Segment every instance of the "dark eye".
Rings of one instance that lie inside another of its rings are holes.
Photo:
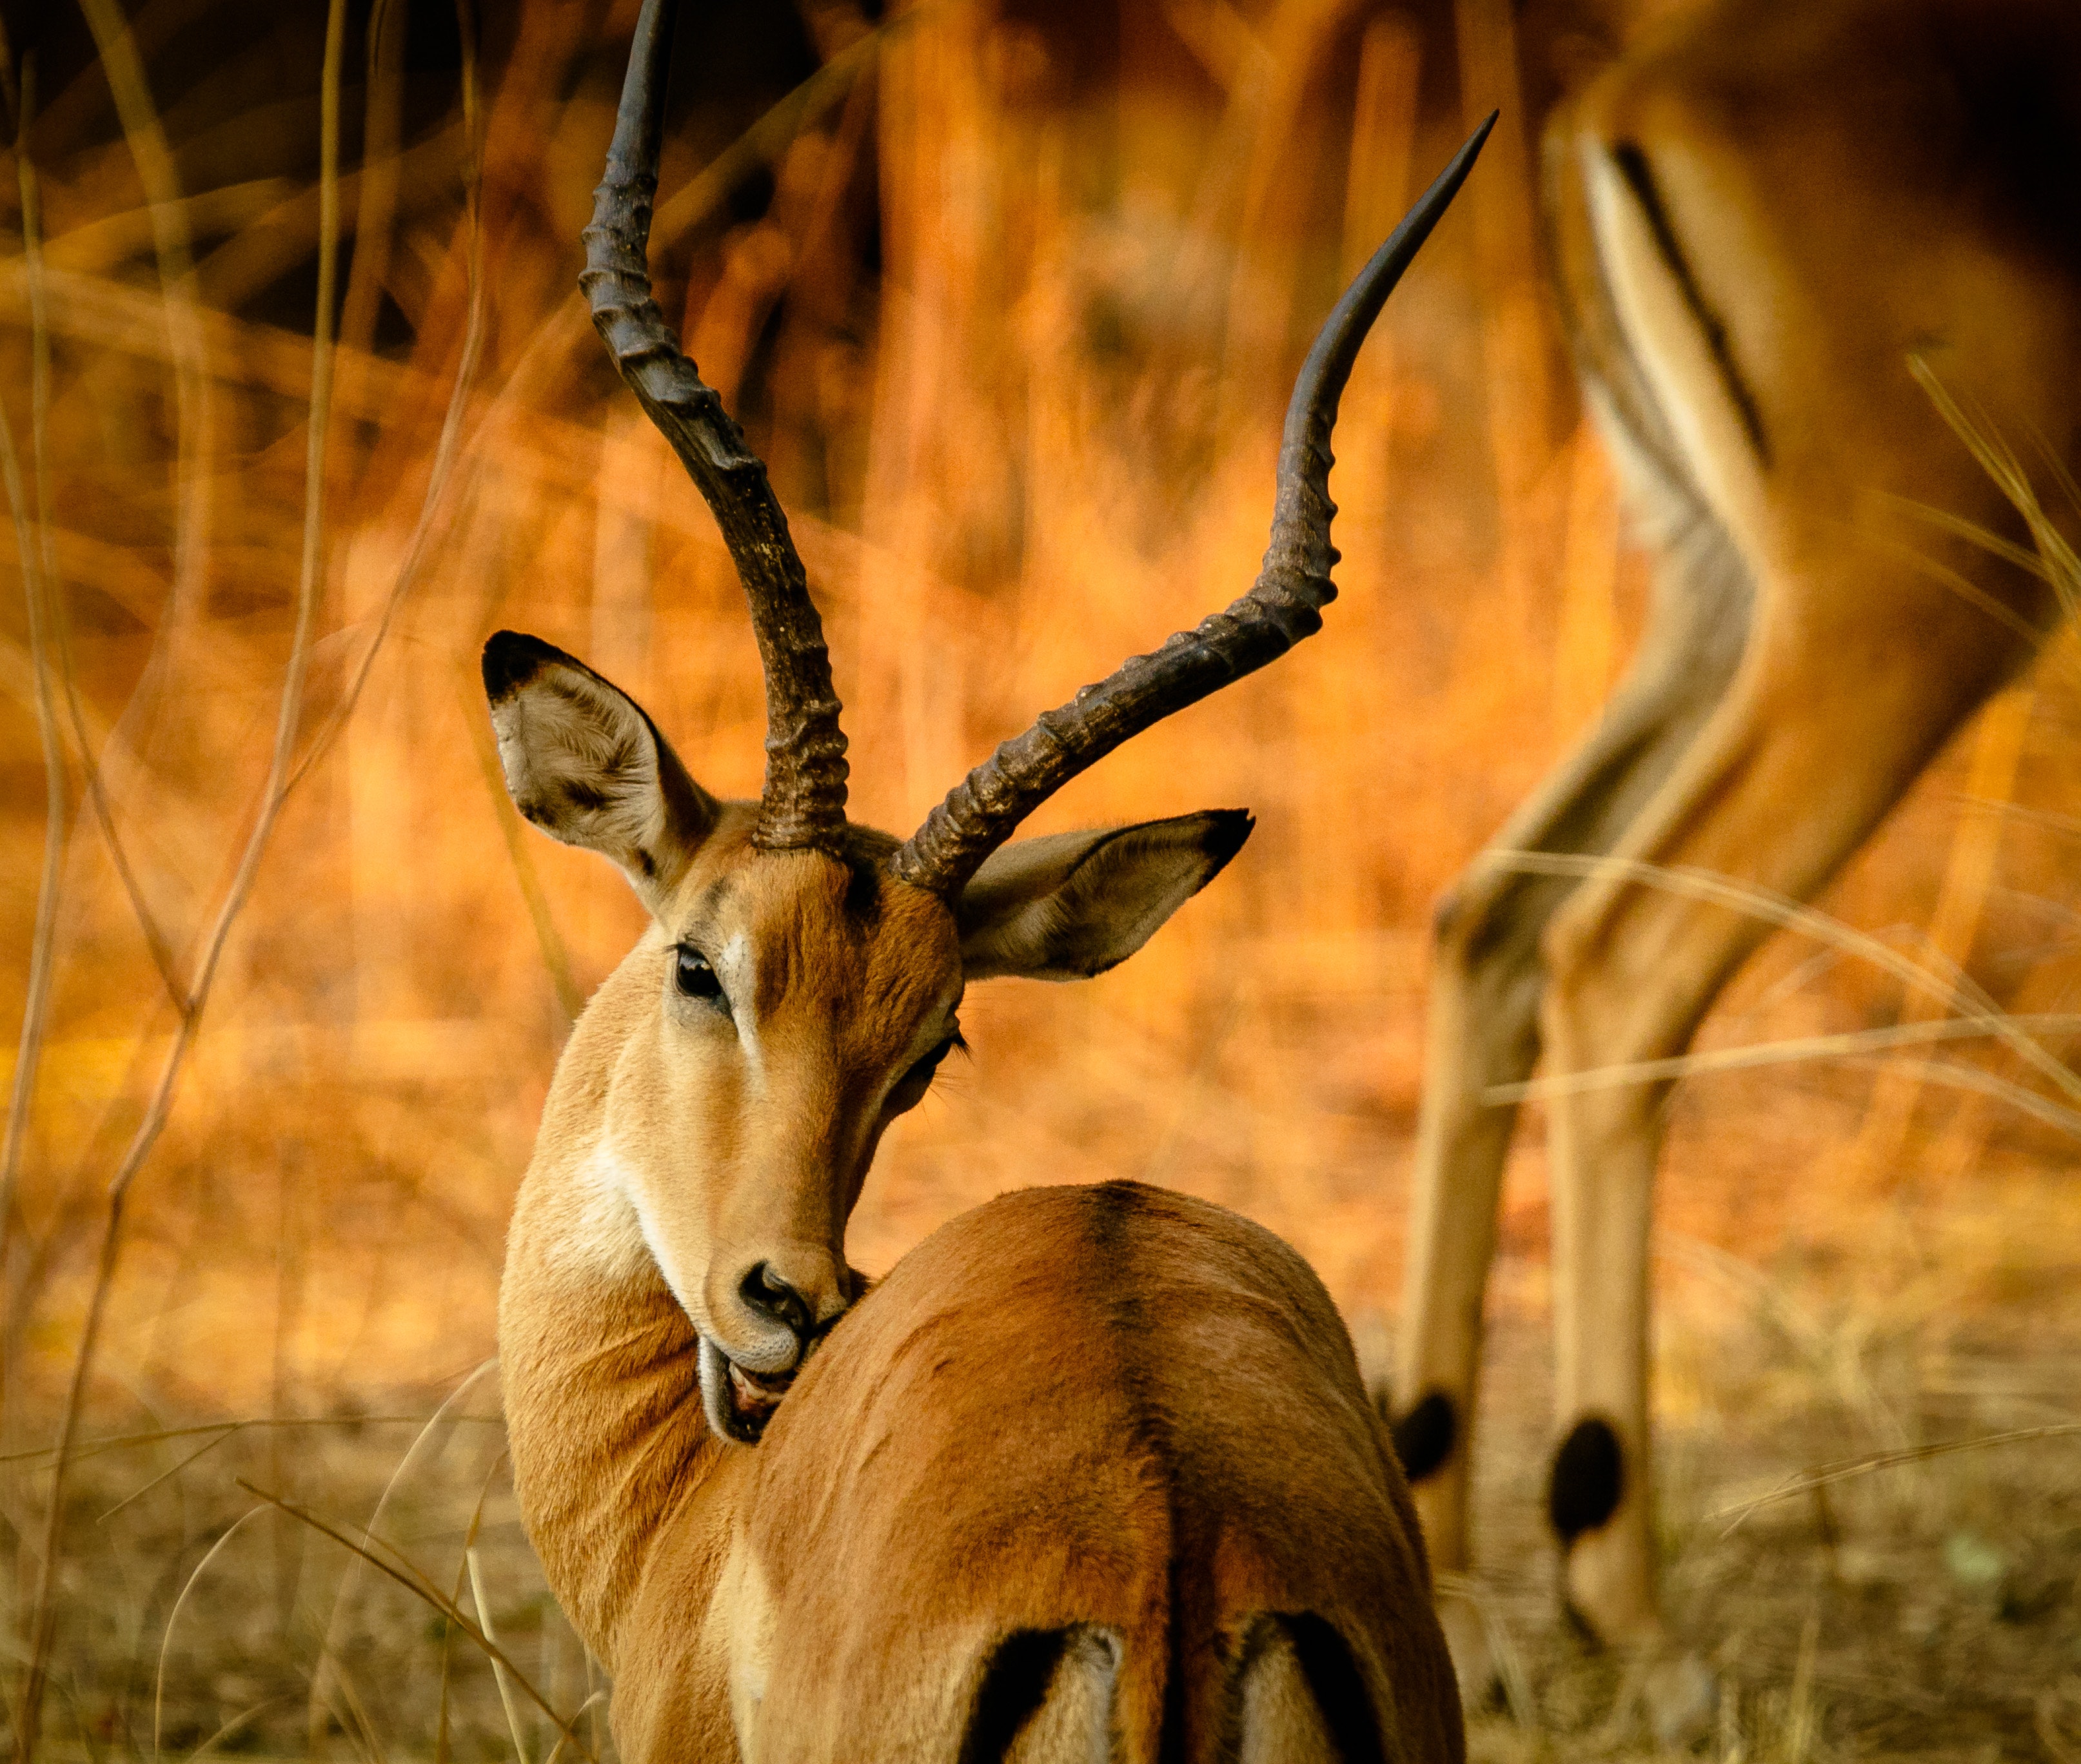
[[[906,1071],[898,1086],[898,1089],[922,1088],[929,1085],[939,1068],[951,1052],[957,1047],[965,1048],[966,1044],[957,1028]]]
[[[675,951],[675,983],[678,992],[687,997],[705,1002],[721,1002],[726,1010],[728,1002],[723,999],[721,985],[706,956],[688,945],[679,945]]]

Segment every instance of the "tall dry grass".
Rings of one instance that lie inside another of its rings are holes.
[[[738,590],[704,510],[599,360],[573,284],[633,4],[265,8],[240,0],[97,1],[8,48],[0,450],[15,540],[0,639],[0,911],[9,940],[0,1014],[20,1025],[0,1168],[9,1721],[65,1752],[550,1753],[602,1743],[585,1661],[535,1579],[501,1480],[494,1402],[481,1377],[409,1451],[419,1426],[489,1353],[502,1227],[561,1035],[639,923],[619,881],[518,823],[488,752],[473,657],[498,624],[540,631],[633,690],[713,790],[756,789],[763,695]],[[666,306],[773,467],[830,628],[864,818],[905,831],[994,739],[1234,593],[1256,566],[1284,384],[1337,284],[1477,114],[1521,82],[1509,8],[1184,0],[1033,15],[952,0],[888,21],[808,0],[796,15],[724,8],[683,28],[655,247]],[[1319,640],[1114,757],[1048,808],[1036,829],[1243,803],[1260,824],[1242,860],[1125,970],[1080,988],[981,988],[964,1013],[977,1055],[890,1138],[853,1226],[855,1259],[879,1270],[944,1217],[1005,1186],[1127,1173],[1192,1189],[1264,1220],[1310,1254],[1374,1351],[1398,1289],[1403,1173],[1416,1098],[1427,903],[1602,701],[1643,592],[1600,452],[1577,428],[1536,278],[1529,143],[1518,116],[1368,346],[1338,435],[1342,594]],[[2046,1438],[1855,1480],[1818,1541],[1807,1495],[1721,1539],[1705,1516],[1804,1464],[2062,1420],[2052,1347],[2071,1324],[2069,1102],[2017,1035],[2059,1053],[2073,1035],[2074,651],[2065,639],[2028,691],[2000,701],[1811,918],[1792,923],[1716,1014],[1671,1123],[1660,1354],[1680,1613],[1705,1630],[1771,1560],[1792,1564],[1722,1667],[1741,1684],[1726,1745],[1792,1755],[1854,1741],[1843,1587],[1894,1585],[2008,1654],[1995,1584],[2066,1523]],[[1637,1743],[1627,1688],[1566,1650],[1528,1532],[1540,1419],[1544,1162],[1533,1132],[1511,1170],[1497,1309],[1526,1345],[1490,1389],[1499,1532],[1487,1597],[1524,1656],[1515,1724],[1484,1731],[1490,1749]]]

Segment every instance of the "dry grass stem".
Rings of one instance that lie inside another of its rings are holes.
[[[1730,1533],[1755,1513],[1772,1505],[1873,1472],[1961,1453],[1978,1451],[2008,1445],[2081,1434],[2081,1422],[2066,1422],[1872,1454],[1805,1473],[1762,1495],[1717,1509],[1705,1516],[1711,1522],[1726,1521]]]
[[[9,1271],[17,1184],[40,1054],[45,1037],[68,820],[65,771],[53,694],[48,615],[50,590],[44,564],[47,524],[42,515],[43,476],[37,472],[38,507],[31,510],[11,416],[0,403],[0,472],[15,532],[27,617],[29,664],[45,782],[43,844],[21,1031],[18,1040],[4,1138],[0,1140],[0,1283]],[[33,187],[27,179],[26,157],[18,158],[23,170],[25,243],[34,237]],[[36,378],[32,393],[32,409],[40,413],[43,405],[42,342],[36,344]],[[24,77],[19,102],[26,106],[33,89],[33,78]],[[0,1390],[6,1386],[6,1355],[0,1354]]]
[[[2081,1016],[2063,1012],[2016,1015],[1999,1013],[1991,1015],[1959,1017],[1699,1052],[1650,1061],[1634,1062],[1490,1087],[1482,1094],[1485,1102],[1502,1105],[1782,1064],[1855,1057],[1903,1047],[1997,1036],[2007,1027],[2034,1036],[2055,1037],[2081,1034]],[[2070,1117],[2062,1115],[2058,1122],[2065,1126]]]
[[[494,1656],[491,1663],[517,1764],[528,1764],[528,1749],[522,1729],[519,1711],[514,1702],[512,1688],[499,1660]],[[473,1545],[465,1549],[465,1561],[478,1623],[486,1640],[495,1646],[498,1640],[492,1621],[490,1603],[484,1592],[477,1549]]]
[[[154,1764],[158,1764],[162,1754],[166,1657],[172,1644],[180,1613],[191,1592],[215,1559],[226,1548],[246,1521],[266,1509],[256,1506],[241,1514],[220,1535],[185,1579],[168,1612],[162,1632],[154,1680],[151,1754]]]
[[[1609,856],[1492,850],[1482,854],[1482,864],[1519,873],[1569,876],[1587,880],[1616,878],[1721,905],[1859,958],[1898,980],[1907,987],[1953,1008],[1973,1011],[1990,1026],[1990,1033],[2073,1098],[2081,1101],[2081,1074],[2051,1054],[1997,1010],[1982,987],[1955,970],[1947,975],[1913,961],[1877,939],[1821,911],[1763,888],[1710,872],[1659,866]]]
[[[2037,552],[2036,574],[2054,589],[2066,620],[2071,624],[2081,612],[2081,556],[2045,511],[2020,458],[2000,437],[1991,415],[1971,400],[1962,401],[1946,388],[1923,356],[1915,352],[1908,357],[1908,369],[1936,408],[2025,522]]]
[[[124,1212],[130,1186],[164,1128],[182,1066],[195,1034],[226,941],[248,897],[289,779],[317,608],[326,443],[330,420],[330,338],[337,268],[337,237],[329,229],[321,244],[306,473],[305,510],[295,632],[285,671],[266,784],[251,831],[204,945],[183,1005],[179,1027],[146,1112],[108,1184],[106,1217],[86,1316],[81,1331],[57,1442],[45,1530],[31,1608],[31,1657],[18,1720],[17,1741],[21,1764],[32,1764],[38,1741],[43,1690],[54,1619],[53,1595],[60,1552],[69,1455],[82,1415],[99,1332],[120,1253]],[[125,57],[126,38],[107,0],[86,0],[99,44],[149,187],[165,147],[141,74]],[[328,213],[336,219],[340,60],[344,37],[345,0],[330,0],[326,33],[321,180]],[[206,502],[184,497],[177,553],[192,540],[194,523],[206,519]],[[180,302],[170,287],[169,312]],[[175,601],[182,598],[177,567]],[[184,456],[194,445],[184,434]]]
[[[594,1756],[530,1680],[482,1629],[464,1614],[456,1601],[445,1597],[424,1577],[398,1548],[366,1532],[367,1544],[357,1541],[306,1510],[241,1479],[239,1487],[347,1549],[353,1556],[435,1610],[477,1646],[490,1663],[505,1675],[501,1682],[509,1682],[529,1699],[584,1756]],[[397,1559],[394,1563],[377,1550]]]
[[[212,542],[212,499],[209,468],[215,455],[213,391],[209,358],[192,275],[192,250],[178,175],[130,26],[115,0],[81,0],[145,196],[160,275],[160,317],[167,333],[181,428],[174,466],[180,485],[175,532],[175,567],[171,603],[176,630],[200,613]]]
[[[496,1369],[496,1359],[482,1362],[457,1383],[422,1426],[390,1472],[371,1511],[364,1534],[373,1536],[391,1502],[443,1426],[468,1418],[453,1413],[481,1380]],[[355,1586],[353,1566],[335,1591],[321,1640],[318,1664],[313,1674],[310,1692],[312,1720],[314,1728],[327,1675],[342,1656],[341,1639]],[[471,1523],[473,1535],[480,1518],[484,1497],[481,1492]]]

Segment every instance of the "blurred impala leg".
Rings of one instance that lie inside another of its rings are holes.
[[[1567,330],[1642,513],[1710,510],[1688,522],[1754,589],[1753,634],[1709,723],[1611,852],[1629,864],[1708,873],[1803,901],[1827,881],[1961,722],[2039,647],[2056,611],[2024,556],[2008,477],[1945,431],[1953,384],[1983,409],[2049,434],[2049,457],[2072,452],[2072,426],[2043,407],[2044,387],[2072,383],[2072,258],[2044,275],[2006,205],[2076,156],[2066,86],[2047,101],[2027,149],[1996,148],[1992,119],[2016,113],[2023,65],[2072,65],[2071,19],[2034,10],[1999,52],[1978,62],[1921,46],[1886,60],[1850,6],[1839,38],[1810,32],[1811,8],[1780,38],[1759,27],[1764,12],[1722,8],[1640,50],[1587,90],[1549,128],[1549,217]],[[1649,1429],[1648,1238],[1665,1085],[1581,1089],[1551,1103],[1558,1440],[1549,1499],[1570,1606],[1598,1636],[1622,1644],[1658,1643]],[[1718,990],[1766,933],[1763,918],[1669,879],[1612,867],[1583,883],[1546,927],[1537,1040],[1556,1077],[1681,1056]],[[1644,1688],[1662,1738],[1681,1731],[1680,1705],[1709,1707],[1710,1681],[1696,1663],[1664,1657]],[[1993,848],[1961,847],[1948,903],[1961,947]],[[1934,117],[1959,118],[1941,174],[1908,169],[1899,143],[1927,138]],[[1974,266],[1971,287],[1928,273],[1926,236]],[[2011,766],[1997,725],[1983,747],[1990,772]],[[1862,110],[1852,95],[1868,80],[1897,107]],[[1749,100],[1762,91],[1806,94],[1779,110]],[[1882,1157],[1907,1123],[1870,1133]],[[1929,217],[1918,233],[1900,218],[1915,204]]]
[[[1466,1568],[1468,1476],[1484,1290],[1495,1245],[1499,1188],[1516,1111],[1485,1100],[1490,1087],[1523,1082],[1540,1055],[1541,934],[1578,884],[1572,879],[1525,876],[1478,860],[1441,902],[1436,917],[1427,1065],[1413,1183],[1413,1212],[1394,1392],[1401,1408],[1394,1431],[1436,1568],[1451,1573]],[[1739,654],[1748,602],[1747,581],[1702,520],[1665,555],[1642,644],[1605,716],[1498,835],[1490,850],[1599,854],[1610,850],[1680,759],[1724,690]],[[1467,1695],[1482,1696],[1490,1678],[1478,1623],[1448,1609],[1447,1626]]]
[[[1949,969],[1962,972],[1971,955],[1994,878],[2005,820],[1996,810],[2012,800],[2031,719],[2035,693],[2027,684],[1998,695],[1979,720],[1974,738],[1964,795],[1973,805],[1955,830],[1939,896],[1927,933],[1927,956]],[[1882,1191],[1897,1187],[1914,1149],[1910,1134],[1925,1086],[1919,1069],[1882,1069],[1874,1084],[1862,1127],[1846,1161],[1848,1183],[1860,1189]],[[1904,1024],[1933,1021],[1944,1012],[1941,1001],[1932,994],[1911,990],[1902,999],[1899,1020]]]
[[[1567,514],[1560,558],[1552,684],[1555,731],[1560,740],[1570,742],[1600,715],[1616,679],[1621,641],[1617,596],[1622,546],[1622,523],[1617,485],[1607,455],[1592,422],[1581,422],[1569,449]]]
[[[1540,270],[1539,178],[1520,89],[1517,8],[1510,0],[1454,0],[1452,12],[1463,113],[1470,119],[1499,107],[1505,120],[1498,132],[1495,170],[1469,196],[1488,430],[1500,517],[1496,564],[1504,615],[1521,629],[1531,621],[1545,570],[1538,552],[1540,524],[1532,515],[1541,478],[1552,464],[1558,359],[1550,355],[1543,312],[1547,299]]]
[[[2014,636],[1961,600],[1944,604],[1902,588],[1894,601],[1911,611],[1883,642],[1861,632],[1854,670],[1838,665],[1853,639],[1826,615],[1852,620],[1880,583],[1884,565],[1854,548],[1765,585],[1759,605],[1772,611],[1796,598],[1786,618],[1761,612],[1751,652],[1709,727],[1613,853],[1624,859],[1724,875],[1795,899],[1810,899],[1862,842],[1947,738],[2015,664]],[[1652,1490],[1648,1469],[1648,1234],[1667,1084],[1615,1086],[1556,1097],[1550,1104],[1558,1437],[1549,1509],[1565,1554],[1570,1606],[1601,1639],[1622,1644],[1658,1642],[1663,1632],[1653,1581]],[[1761,917],[1612,874],[1583,883],[1546,930],[1540,1038],[1555,1075],[1681,1055],[1714,996],[1770,929]]]

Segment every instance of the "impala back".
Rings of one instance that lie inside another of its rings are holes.
[[[746,1531],[726,1579],[742,1633],[761,1638],[732,1661],[734,1708],[749,1758],[1459,1759],[1459,1706],[1407,1492],[1363,1388],[1342,1323],[1313,1271],[1281,1241],[1217,1207],[1129,1182],[1007,1195],[952,1222],[910,1254],[833,1333],[767,1431]]]

